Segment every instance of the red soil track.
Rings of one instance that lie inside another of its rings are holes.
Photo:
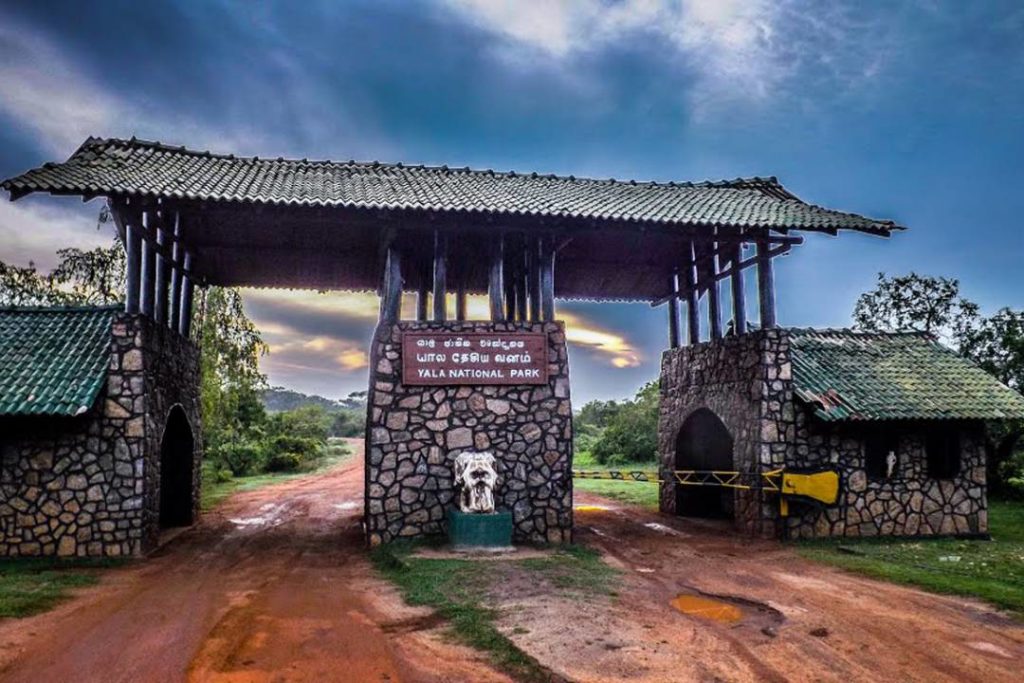
[[[235,496],[147,560],[105,573],[102,582],[49,613],[27,619],[0,621],[0,681],[76,681],[503,681],[480,654],[440,638],[442,626],[425,611],[404,606],[392,587],[375,576],[362,545],[359,521],[362,510],[362,459],[358,457],[329,471]],[[940,596],[856,576],[804,560],[779,543],[740,538],[718,526],[664,517],[580,493],[576,503],[608,507],[577,512],[577,538],[601,550],[623,573],[615,595],[575,601],[545,593],[527,571],[495,592],[503,632],[557,676],[579,681],[985,681],[1019,681],[1024,667],[1024,628],[996,611],[972,600]],[[718,623],[680,614],[668,604],[680,593],[716,596],[738,607],[744,616],[736,623]]]

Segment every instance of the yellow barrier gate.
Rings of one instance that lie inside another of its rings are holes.
[[[786,471],[784,467],[766,472],[750,472],[707,470],[678,470],[670,472],[677,484],[691,486],[713,486],[745,490],[761,490],[780,494],[780,514],[788,517],[789,498],[794,497],[812,500],[828,505],[837,504],[839,489],[839,471],[826,469],[813,471]],[[658,483],[662,481],[658,472],[641,470],[573,470],[573,477],[579,479],[599,479],[632,482]]]

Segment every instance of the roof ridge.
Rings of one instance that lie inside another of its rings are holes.
[[[423,164],[412,164],[405,162],[392,162],[320,159],[248,156],[191,149],[187,147],[133,137],[128,139],[89,136],[72,155],[73,157],[89,149],[99,147],[131,147],[158,150],[202,158],[213,158],[243,162],[259,162],[282,163],[310,166],[350,166],[366,168],[381,168],[435,171],[452,174],[462,173],[508,177],[521,177],[557,180],[566,182],[608,184],[623,186],[716,188],[721,189],[755,189],[780,199],[804,202],[788,191],[774,175],[741,177],[730,179],[707,179],[700,181],[684,181],[674,180],[664,181],[609,178],[605,179],[583,176],[510,170],[502,171],[491,168],[472,168],[468,166],[459,166]]]
[[[117,304],[89,305],[63,305],[41,306],[18,306],[14,305],[4,306],[0,306],[0,313],[34,313],[57,312],[95,312],[108,311],[113,312],[123,310],[125,304]]]

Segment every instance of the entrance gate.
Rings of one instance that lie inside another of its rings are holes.
[[[772,177],[696,183],[621,181],[395,164],[242,158],[136,140],[89,138],[66,162],[47,164],[1,183],[14,200],[33,192],[106,198],[127,254],[126,314],[146,318],[186,338],[191,334],[193,286],[251,286],[378,292],[381,317],[370,356],[366,494],[367,539],[373,543],[438,531],[451,498],[451,461],[462,449],[494,450],[509,487],[501,501],[512,510],[518,539],[569,540],[572,526],[571,407],[564,329],[556,320],[555,299],[668,304],[670,347],[709,341],[748,334],[744,274],[756,267],[760,329],[776,327],[772,260],[803,241],[791,232],[852,230],[886,236],[899,225],[803,203]],[[434,343],[452,342],[453,347],[427,350],[416,389],[404,385],[402,336],[407,332],[439,334]],[[681,445],[684,458],[722,459],[727,447],[722,434],[697,424]],[[471,333],[498,344],[491,353],[467,352],[456,337]],[[467,296],[486,296],[488,319],[467,321]],[[546,337],[546,358],[537,359],[520,343],[524,333]],[[723,324],[722,286],[731,297],[731,324]],[[416,294],[415,312],[402,312],[403,293]],[[685,308],[685,326],[680,326],[680,304]]]
[[[733,453],[734,441],[728,430],[716,414],[704,407],[692,413],[684,422],[676,439],[675,470],[693,470],[705,472],[715,471],[724,472],[735,470]],[[676,514],[682,516],[731,519],[734,515],[734,493],[732,489],[712,486],[676,486]]]

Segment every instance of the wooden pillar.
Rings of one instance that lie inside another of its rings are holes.
[[[528,320],[528,288],[530,278],[528,268],[528,237],[523,235],[518,248],[515,259],[517,267],[516,290],[516,300],[517,318],[520,322],[524,322]]]
[[[760,313],[761,329],[770,329],[777,327],[776,318],[773,265],[769,253],[770,246],[765,240],[757,240],[756,245],[756,251]]]
[[[695,251],[693,242],[690,242],[687,252],[684,256],[683,276],[687,306],[688,332],[688,343],[692,345],[700,342],[699,294],[698,283],[695,272]]]
[[[488,282],[488,290],[491,321],[504,321],[503,296],[504,292],[503,275],[503,239],[500,235],[493,245],[490,257],[490,262]]]
[[[537,322],[541,320],[541,299],[540,250],[542,238],[536,237],[528,241],[528,263],[529,305],[529,317],[531,322]]]
[[[678,348],[680,344],[679,310],[677,274],[673,273],[669,278],[670,290],[671,294],[668,303],[669,327],[669,347],[673,349]]]
[[[516,262],[516,257],[518,253],[518,239],[508,234],[505,239],[504,254],[505,317],[507,321],[514,322],[517,318],[517,285],[521,285],[518,278],[518,270]]]
[[[464,280],[460,278],[456,287],[456,320],[461,321],[465,321],[467,317],[467,297],[466,286]]]
[[[181,235],[180,216],[176,214],[176,223],[173,228],[173,236],[171,248],[172,257],[171,270],[170,301],[170,312],[169,329],[178,330],[180,325],[180,309],[182,282],[181,264],[182,252],[180,241]]]
[[[722,331],[718,279],[717,275],[719,271],[717,249],[718,243],[713,241],[704,272],[708,279],[708,311],[710,326],[710,335],[713,340],[722,339]]]
[[[417,292],[416,307],[416,320],[420,323],[428,320],[428,310],[429,292],[425,275],[423,275]]]
[[[447,320],[447,243],[446,236],[439,230],[435,230],[434,235],[433,282],[433,320],[437,322],[443,322]]]
[[[192,254],[187,251],[184,254],[184,259],[182,277],[182,287],[180,313],[179,333],[187,339],[190,335],[192,316],[193,283],[191,274],[192,268]]]
[[[138,219],[133,217],[126,225],[126,275],[125,308],[126,313],[133,314],[139,313],[140,307],[140,286],[142,263],[141,246],[141,231],[142,227],[137,221]]]
[[[555,317],[554,284],[554,267],[555,251],[553,247],[553,237],[542,238],[541,247],[541,286],[542,316],[545,321],[553,321]]]
[[[732,258],[731,287],[734,332],[737,336],[746,333],[747,318],[744,285],[744,279],[740,268],[743,252],[741,242],[736,245]]]
[[[166,325],[168,320],[169,263],[168,259],[165,254],[168,248],[166,231],[164,227],[164,215],[156,227],[156,240],[158,248],[156,256],[156,280],[154,318],[157,323]]]
[[[401,303],[403,284],[401,273],[401,258],[400,253],[395,246],[388,246],[385,264],[385,276],[382,301],[382,318],[384,322],[391,323],[397,322],[400,318],[401,312]]]

